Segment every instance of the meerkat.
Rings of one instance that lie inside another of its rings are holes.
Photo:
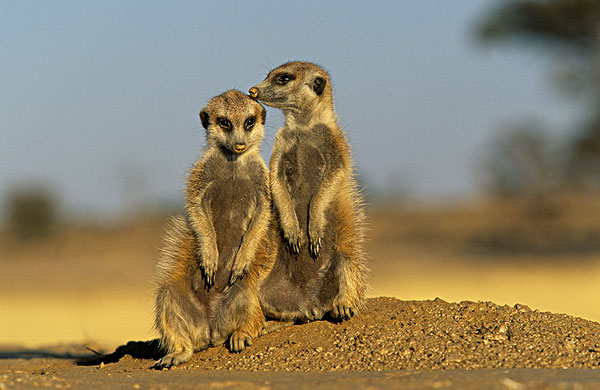
[[[192,169],[187,182],[186,205],[187,218],[175,218],[168,231],[166,242],[159,261],[159,274],[157,281],[155,316],[155,327],[160,334],[160,344],[167,354],[154,365],[158,368],[170,367],[188,361],[195,351],[227,342],[231,352],[239,352],[249,345],[261,330],[265,319],[257,295],[257,284],[261,275],[269,269],[268,236],[271,219],[271,206],[268,170],[261,156],[259,148],[264,136],[265,109],[257,102],[237,90],[230,90],[210,100],[200,113],[200,118],[207,135],[207,146],[202,156]]]
[[[367,264],[364,248],[365,222],[362,197],[354,178],[351,152],[344,132],[338,125],[334,110],[332,89],[329,75],[323,68],[308,62],[290,62],[273,69],[262,82],[249,90],[249,96],[265,104],[283,110],[286,124],[276,133],[270,164],[271,192],[274,208],[274,218],[279,226],[280,235],[275,264],[259,290],[259,297],[263,311],[268,318],[280,321],[301,322],[322,319],[327,315],[332,319],[349,319],[363,306],[366,287]]]

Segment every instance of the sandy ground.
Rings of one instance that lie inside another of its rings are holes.
[[[576,390],[597,389],[600,382],[600,372],[596,370],[571,369],[565,370],[537,369],[492,369],[470,370],[459,369],[444,371],[417,371],[355,372],[329,372],[323,373],[277,372],[211,371],[185,370],[181,369],[162,372],[128,368],[94,368],[69,365],[65,362],[51,362],[46,359],[32,359],[20,364],[15,373],[4,374],[11,369],[2,368],[1,382],[6,389],[27,389],[40,387],[77,389],[106,388],[121,390],[142,389],[160,390],[175,389],[239,389],[260,390],[283,389],[341,389],[477,389],[481,390],[492,389],[517,390],[533,389],[556,390],[572,389]]]
[[[125,356],[117,363],[80,367],[74,362],[92,353],[84,347],[107,353],[129,340],[150,340],[157,336],[152,329],[152,277],[164,226],[164,218],[137,218],[112,226],[80,225],[60,230],[48,240],[22,243],[0,234],[0,388],[43,386],[84,388],[93,383],[128,388],[172,388],[175,377],[179,388],[227,388],[242,385],[252,388],[341,387],[346,383],[381,389],[389,384],[405,388],[463,388],[480,383],[479,388],[591,388],[600,386],[598,363],[597,341],[591,335],[598,334],[600,275],[600,204],[573,206],[559,218],[530,221],[532,217],[506,205],[481,207],[408,209],[389,206],[370,210],[369,253],[372,261],[370,296],[395,296],[404,300],[392,304],[397,312],[383,311],[390,317],[374,320],[371,312],[342,325],[320,322],[285,329],[257,340],[251,350],[235,356],[218,347],[195,356],[190,365],[167,372],[149,371],[152,360]],[[275,371],[261,362],[283,360],[304,362],[299,370],[291,366]],[[314,344],[285,344],[307,332]],[[361,346],[358,341],[371,342],[369,354],[347,349]],[[267,372],[254,373],[252,363],[253,356]],[[385,371],[363,371],[369,362]],[[387,331],[368,327],[379,323],[388,325]],[[458,326],[455,336],[439,333]],[[573,333],[574,329],[595,329],[587,333]],[[435,297],[451,302],[474,301],[470,303],[447,304]],[[531,351],[520,349],[520,345],[534,345]],[[530,319],[536,327],[525,328]],[[229,369],[237,370],[231,377]]]
[[[482,237],[501,237],[512,230],[517,237],[536,236],[528,232],[521,232],[514,210],[503,207],[404,210],[392,207],[380,207],[369,212],[370,229],[368,249],[371,260],[370,296],[391,296],[403,299],[427,300],[439,297],[447,301],[479,300],[511,305],[522,303],[539,310],[568,314],[600,322],[600,306],[596,302],[600,291],[600,248],[596,251],[520,251],[509,243],[501,250],[492,251],[478,244]],[[164,229],[165,218],[137,218],[127,222],[105,227],[90,225],[77,226],[57,233],[53,238],[37,242],[19,243],[0,235],[0,344],[16,344],[30,347],[74,342],[117,346],[125,340],[153,338],[152,323],[152,279]],[[600,246],[600,209],[584,205],[567,214],[576,220],[567,224],[568,230]],[[558,233],[566,228],[559,225]]]
[[[30,388],[40,386],[67,388],[111,387],[116,388],[231,388],[238,387],[263,389],[280,388],[391,388],[500,388],[517,389],[534,388],[579,389],[600,387],[600,370],[588,370],[600,368],[600,324],[569,316],[536,311],[522,305],[512,307],[483,302],[448,303],[439,299],[431,301],[401,301],[391,298],[369,299],[367,311],[351,320],[339,323],[320,321],[285,328],[256,339],[252,346],[238,354],[232,354],[222,346],[196,353],[190,362],[169,370],[158,371],[151,369],[153,362],[161,356],[155,341],[131,342],[106,355],[94,355],[84,349],[71,346],[44,350],[13,349],[0,352],[0,388]]]

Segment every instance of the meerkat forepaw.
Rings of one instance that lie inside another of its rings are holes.
[[[309,251],[312,257],[316,260],[319,256],[323,241],[323,235],[321,229],[316,226],[309,226]]]
[[[302,246],[300,237],[299,228],[298,230],[290,234],[285,234],[288,248],[295,254],[299,254],[302,250]]]
[[[300,253],[302,249],[302,247],[299,240],[288,240],[288,247],[292,253],[296,254],[296,255]]]
[[[234,266],[231,272],[229,280],[228,285],[231,286],[238,280],[240,280],[244,278],[247,272],[248,266],[247,264],[246,264],[242,266],[237,266],[237,264],[234,264]]]
[[[294,213],[293,218],[289,218],[285,220],[286,222],[282,221],[282,230],[283,236],[290,251],[295,254],[299,254],[302,249],[302,237],[298,221]],[[292,221],[291,223],[288,221]]]
[[[213,286],[218,262],[218,252],[216,249],[210,250],[203,249],[200,254],[201,257],[199,263],[200,268],[204,276],[207,287],[209,288]]]
[[[252,345],[252,337],[245,332],[236,331],[230,336],[229,343],[229,350],[236,353],[240,352],[248,346]]]
[[[213,266],[204,264],[200,266],[200,267],[204,276],[207,287],[210,288],[214,285],[214,281],[216,272],[216,266]]]
[[[319,237],[315,240],[310,240],[309,246],[309,250],[312,257],[316,260],[320,254],[320,250],[322,246],[322,239],[323,238]]]

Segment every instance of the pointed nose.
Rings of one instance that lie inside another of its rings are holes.
[[[237,143],[234,146],[234,152],[238,154],[239,154],[243,153],[246,149],[246,145],[245,144],[241,144]]]
[[[249,89],[249,93],[250,97],[254,99],[258,98],[258,89],[255,87],[253,87]]]

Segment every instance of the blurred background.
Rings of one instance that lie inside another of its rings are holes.
[[[152,337],[152,278],[167,218],[182,212],[186,174],[206,144],[197,113],[210,98],[230,88],[246,91],[265,77],[270,69],[290,60],[306,60],[322,65],[331,72],[337,112],[353,149],[358,177],[368,201],[371,296],[393,296],[403,299],[487,300],[502,304],[522,303],[539,310],[566,313],[600,322],[600,241],[600,3],[594,0],[428,1],[331,2],[309,1],[206,2],[88,1],[3,1],[0,7],[0,344],[35,346],[60,343],[115,343]],[[276,110],[268,109],[263,156],[268,160],[275,132],[284,121]]]

